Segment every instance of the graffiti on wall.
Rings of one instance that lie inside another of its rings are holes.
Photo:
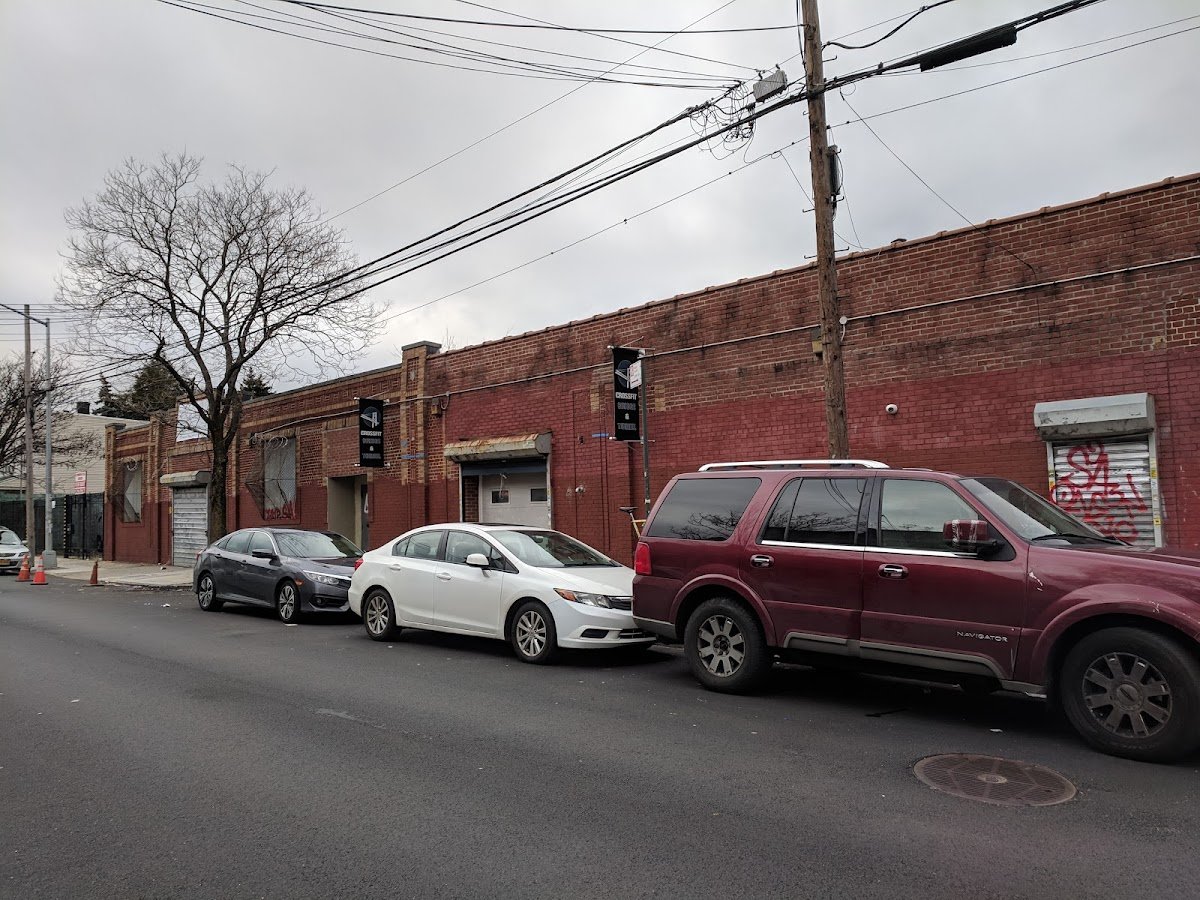
[[[1103,534],[1129,542],[1153,543],[1154,533],[1143,533],[1149,505],[1130,473],[1113,474],[1108,450],[1103,443],[1095,441],[1072,446],[1066,453],[1067,472],[1059,472],[1055,487],[1054,498],[1057,504]]]

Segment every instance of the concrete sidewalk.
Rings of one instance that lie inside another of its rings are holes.
[[[147,588],[191,589],[193,582],[193,571],[191,567],[168,566],[105,561],[100,559],[98,567],[98,580],[101,584],[131,586]],[[90,579],[94,560],[89,560],[58,557],[56,568],[47,570],[47,577],[87,583]]]

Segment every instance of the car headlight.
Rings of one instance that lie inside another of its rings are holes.
[[[611,608],[609,596],[597,594],[575,591],[564,589],[555,589],[555,592],[564,599],[573,602],[596,607]]]
[[[348,587],[351,579],[341,576],[330,575],[325,573],[312,571],[304,571],[303,574],[316,583],[338,587]]]

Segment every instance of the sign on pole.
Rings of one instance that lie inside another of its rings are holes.
[[[640,350],[635,348],[613,347],[615,430],[612,438],[623,441],[638,441],[642,440],[641,427],[641,405],[642,399]]]
[[[78,471],[74,473],[74,485],[75,493],[81,495],[87,493],[87,471]]]
[[[359,398],[359,467],[385,467],[383,444],[383,401],[374,399]]]

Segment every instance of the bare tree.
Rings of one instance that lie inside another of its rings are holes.
[[[0,362],[0,475],[15,474],[25,469],[25,408],[24,363],[16,358]],[[70,411],[52,412],[52,453],[55,460],[66,465],[72,465],[102,451],[101,441],[95,436],[79,432],[69,427]],[[43,364],[34,358],[34,371],[38,373],[32,383],[34,445],[37,451],[35,467],[43,460],[45,441],[45,403],[47,387]],[[56,359],[52,361],[49,385],[52,397],[57,388],[67,382],[70,377],[63,360]]]
[[[103,191],[77,208],[67,209],[66,220],[73,232],[65,255],[66,267],[60,286],[61,300],[83,320],[77,351],[106,366],[136,367],[155,360],[169,371],[186,403],[195,407],[211,442],[211,484],[208,497],[210,539],[226,533],[226,485],[229,454],[241,423],[242,401],[239,385],[249,364],[268,377],[341,371],[370,341],[378,311],[349,285],[334,278],[354,265],[341,231],[325,224],[305,190],[268,188],[268,175],[233,166],[220,183],[202,183],[200,158],[163,155],[152,165],[130,160],[106,176]]]

